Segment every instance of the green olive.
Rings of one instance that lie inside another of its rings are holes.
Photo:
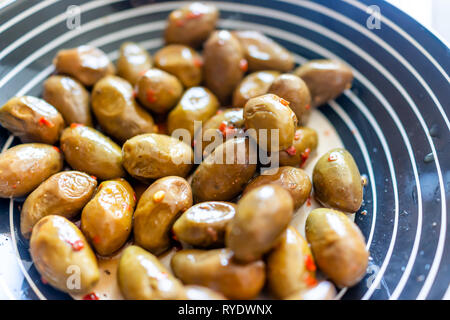
[[[121,45],[119,57],[117,61],[117,72],[119,76],[125,79],[133,85],[135,85],[142,73],[146,71],[152,67],[152,60],[148,52],[142,47],[136,43],[132,42],[126,42]]]
[[[53,63],[57,72],[61,74],[66,74],[80,81],[83,85],[90,86],[94,85],[99,80],[105,76],[110,75],[115,73],[115,67],[110,61],[107,55],[100,49],[88,45],[84,45],[76,48],[66,49],[58,51]]]
[[[294,150],[288,149],[288,152],[286,149],[279,152],[279,161],[280,165],[285,166],[303,166],[309,157],[311,153],[317,149],[318,143],[318,135],[316,131],[308,127],[298,127],[295,132],[294,139],[292,143]]]
[[[351,88],[353,77],[353,73],[352,69],[341,61],[333,60],[324,60],[312,60],[297,68],[294,73],[304,80],[311,94],[313,107],[319,106],[337,97],[345,90]]]
[[[29,193],[50,176],[62,170],[63,164],[63,158],[58,148],[43,144],[32,143],[30,144],[21,144],[13,147],[0,154],[0,198],[16,197],[20,197]]]
[[[297,292],[286,297],[287,300],[334,300],[336,296],[336,290],[334,286],[331,282],[326,281],[322,281],[310,289],[297,291]]]
[[[233,33],[239,41],[244,50],[245,56],[248,62],[248,68],[250,71],[269,70],[277,70],[283,72],[289,72],[294,66],[294,59],[292,54],[283,47],[263,34],[257,31],[237,31]]]
[[[214,31],[219,16],[219,12],[215,6],[210,4],[206,4],[199,2],[193,2],[173,11],[169,14],[167,26],[165,30],[165,39],[166,43],[175,43],[187,45],[195,48],[201,45],[208,37],[210,33]]]
[[[66,124],[77,123],[83,124],[89,126],[93,126],[91,111],[90,112],[89,102],[90,98],[89,93],[79,81],[67,76],[53,75],[48,78],[44,83],[43,88],[43,99],[56,108],[62,115]]]
[[[244,138],[236,138],[228,140],[219,146],[201,163],[193,174],[191,183],[195,201],[200,202],[213,200],[220,201],[224,201],[231,200],[241,192],[256,170],[256,151],[252,148],[248,139]]]
[[[105,133],[122,143],[128,139],[140,134],[151,133],[154,131],[154,122],[152,116],[143,109],[135,100],[133,96],[133,87],[125,80],[116,76],[107,76],[96,83],[92,92],[92,108],[96,118],[102,129]]]
[[[199,121],[203,123],[213,116],[217,111],[219,107],[219,102],[212,92],[206,88],[202,87],[192,87],[185,92],[178,104],[169,114],[167,124],[169,133],[172,134],[177,129],[184,129],[189,132],[191,139],[194,139],[195,130],[194,125],[194,121]]]
[[[203,56],[204,58],[204,80],[206,85],[218,98],[222,104],[228,103],[230,97],[236,87],[241,81],[246,70],[245,66],[246,62],[239,42],[230,32],[223,30],[216,31],[209,37],[204,46]]]
[[[252,73],[248,75],[242,80],[238,86],[234,91],[233,96],[233,107],[240,108],[244,107],[247,101],[252,98],[265,94],[266,94],[269,88],[277,76],[278,77],[280,74],[280,72],[267,70],[265,71],[260,71]]]
[[[197,86],[202,82],[202,68],[203,62],[199,53],[187,46],[173,44],[175,45],[169,45],[156,52],[154,57],[155,61],[155,66],[160,69],[172,74],[176,76],[186,88]]]
[[[352,156],[347,150],[340,148],[335,148],[323,155],[317,162],[314,168],[313,175],[313,181],[314,191],[316,199],[326,206],[341,210],[347,212],[356,212],[361,206],[363,198],[363,188],[361,176],[357,166]]]
[[[311,109],[310,110],[311,98],[310,93],[308,88],[303,80],[297,76],[292,74],[282,74],[275,79],[271,85],[267,92],[274,94],[288,101],[289,102],[289,106],[296,115],[298,120],[299,124],[305,124],[308,120],[310,115]]]
[[[308,216],[306,221],[305,230],[306,236],[308,241],[311,245],[311,249],[319,269],[339,287],[354,286],[365,275],[368,262],[369,253],[366,248],[363,235],[355,223],[348,218],[345,214],[339,211],[331,209],[322,208],[313,210]]]
[[[184,287],[187,300],[225,300],[226,298],[225,296],[220,293],[210,289],[206,287],[195,285],[188,285]]]
[[[117,279],[119,286],[121,292],[126,299],[133,300],[163,300],[184,299],[185,297],[183,286],[180,281],[173,277],[154,255],[137,246],[132,245],[126,248],[120,257],[117,274]]]
[[[62,116],[54,107],[43,100],[32,96],[13,97],[0,108],[0,124],[14,135],[20,138],[23,143],[32,142],[39,142],[49,144],[53,144],[57,142],[60,136],[65,124]]]
[[[277,297],[282,299],[301,290],[305,290],[310,288],[316,284],[315,273],[316,267],[310,250],[307,242],[298,232],[298,231],[290,225],[281,236],[276,246],[270,253],[267,258],[267,278],[269,287],[272,293]]]
[[[77,226],[62,216],[49,215],[43,218],[34,226],[30,241],[30,252],[34,265],[44,280],[54,287],[62,291],[69,293],[86,293],[90,291],[99,280],[99,270],[96,257],[82,233]]]
[[[123,145],[123,164],[128,173],[136,178],[144,180],[155,179],[171,175],[176,176],[185,177],[189,172],[192,167],[193,159],[193,152],[191,147],[185,143],[173,137],[161,134],[157,134],[152,133],[137,136],[130,139]]]
[[[248,184],[243,193],[244,195],[254,189],[263,185],[274,184],[283,188],[290,193],[294,202],[294,211],[299,208],[305,203],[311,192],[312,186],[310,179],[306,172],[301,169],[287,166],[283,166],[283,167],[267,170],[264,174],[257,177]]]
[[[236,210],[236,205],[228,202],[210,201],[212,202],[203,202],[193,206],[183,213],[173,226],[173,231],[176,238],[191,245],[201,247],[219,247],[224,245],[225,231],[226,227],[233,218]]]
[[[138,80],[136,84],[137,90],[137,97],[140,103],[150,111],[160,114],[164,114],[174,107],[180,98],[183,92],[183,87],[180,81],[174,76],[162,70],[152,68],[143,74]]]
[[[182,250],[175,253],[171,261],[171,267],[176,277],[186,284],[194,284],[204,286],[221,293],[231,299],[251,299],[256,297],[263,288],[265,280],[265,263],[261,260],[256,261],[246,264],[239,264],[233,261],[233,252],[229,249],[199,250],[191,249],[193,250]]]
[[[249,99],[244,108],[244,112],[245,128],[252,129],[249,133],[258,143],[261,148],[268,151],[277,151],[285,149],[291,146],[294,136],[297,123],[297,119],[295,114],[289,107],[287,101],[273,94],[266,94],[261,96]]]
[[[87,204],[82,211],[81,220],[81,229],[88,240],[100,255],[108,255],[112,254],[122,247],[127,240],[131,232],[133,212],[135,205],[134,192],[130,184],[125,179],[116,179],[102,182],[99,187],[95,196]]]
[[[155,181],[144,193],[139,200],[134,217],[134,238],[136,244],[157,255],[162,253],[170,248],[171,232],[172,226],[178,217],[185,211],[192,206],[192,192],[189,183],[181,177],[169,176]]]
[[[120,147],[109,138],[93,128],[77,124],[73,124],[64,130],[61,136],[61,148],[64,153],[65,158],[71,167],[77,170],[82,171],[95,176],[102,180],[112,179],[119,177],[123,177],[125,173],[122,167],[122,155]]]
[[[208,156],[215,148],[227,140],[234,138],[237,136],[243,136],[245,127],[243,116],[243,108],[232,108],[230,109],[220,110],[212,117],[205,122],[202,128],[202,152],[204,157]]]
[[[77,171],[64,171],[53,175],[41,184],[28,196],[23,205],[20,218],[22,235],[26,238],[29,238],[33,226],[43,217],[49,215],[60,215],[70,219],[77,215],[91,198],[95,191],[98,182],[85,173]]]
[[[227,226],[225,241],[227,247],[234,251],[236,259],[243,262],[251,262],[259,259],[272,248],[276,243],[278,238],[289,224],[293,214],[293,201],[291,195],[284,189],[277,185],[263,185],[247,193],[239,200],[236,213],[233,219]]]

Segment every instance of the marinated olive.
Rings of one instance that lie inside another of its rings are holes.
[[[361,232],[355,223],[348,218],[345,214],[339,211],[331,209],[322,208],[313,210],[308,216],[306,221],[305,230],[306,236],[308,241],[311,245],[311,249],[319,269],[334,282],[337,286],[342,287],[353,286],[365,275],[368,262],[368,258],[369,254],[365,246],[364,238]]]
[[[142,74],[152,67],[152,60],[149,54],[146,50],[136,43],[132,42],[126,42],[121,45],[119,57],[117,61],[117,71],[118,75],[126,80],[133,85],[135,85]]]
[[[276,95],[288,101],[289,102],[289,106],[296,115],[298,120],[299,124],[304,124],[308,121],[310,113],[311,96],[308,88],[303,80],[297,76],[292,74],[282,74],[275,79],[272,84],[268,90],[268,92]]]
[[[278,185],[290,193],[294,202],[294,209],[296,210],[302,206],[306,201],[310,194],[312,187],[310,179],[306,172],[301,169],[287,166],[284,166],[279,168],[270,169],[263,174],[257,177],[248,184],[243,193],[244,195],[254,189],[263,185],[272,184]]]
[[[199,121],[203,122],[207,120],[215,114],[219,106],[219,102],[212,92],[206,88],[202,87],[194,87],[187,90],[183,95],[177,106],[169,113],[167,125],[168,125],[168,131],[172,134],[177,129],[187,129],[192,140],[194,137],[194,121]]]
[[[208,156],[213,151],[214,147],[219,145],[226,140],[239,136],[243,136],[244,130],[243,108],[231,108],[233,109],[219,110],[218,113],[205,122],[202,129],[202,151],[204,156]],[[215,143],[207,149],[206,149],[211,143]]]
[[[247,138],[236,138],[228,140],[216,148],[198,167],[193,175],[191,183],[195,201],[200,202],[212,200],[226,201],[232,199],[239,194],[255,172],[256,168],[256,154]]]
[[[34,226],[30,241],[30,251],[33,262],[36,268],[44,280],[54,287],[62,291],[69,293],[86,293],[99,281],[99,270],[96,257],[82,233],[72,222],[61,216],[50,215],[43,218]]]
[[[363,189],[362,180],[357,166],[352,156],[347,150],[340,148],[335,148],[323,155],[317,162],[314,168],[313,175],[313,182],[315,197],[323,204],[327,206],[347,212],[355,212],[361,207],[363,196]]]
[[[137,86],[137,98],[142,105],[153,112],[160,114],[168,112],[171,108],[175,106],[183,92],[183,87],[180,81],[174,76],[162,70],[154,68],[150,69],[138,79],[136,86]]]
[[[88,240],[100,255],[109,255],[115,252],[125,244],[131,232],[133,212],[135,205],[134,192],[129,183],[123,179],[108,180],[101,183],[94,198],[89,201],[82,211],[81,220],[81,229]]]
[[[129,246],[123,252],[120,258],[118,267],[117,278],[120,290],[125,298],[131,300],[164,300],[181,299],[185,298],[183,287],[180,281],[173,277],[154,255],[137,246]]]
[[[319,106],[337,97],[345,90],[350,88],[353,80],[353,73],[352,69],[341,61],[323,59],[325,60],[312,60],[297,68],[294,73],[304,80],[311,94],[313,106]]]
[[[116,76],[107,76],[96,83],[93,89],[92,96],[92,108],[97,120],[103,131],[117,140],[122,143],[128,139],[140,134],[151,133],[154,131],[154,122],[152,116],[143,109],[135,100],[133,96],[133,87],[125,80]]]
[[[134,177],[142,180],[155,179],[171,175],[185,177],[189,172],[192,166],[193,160],[193,152],[191,147],[185,143],[173,137],[161,134],[146,134],[140,135],[127,140],[123,147],[123,164],[128,173]]]
[[[160,69],[172,74],[176,76],[186,88],[196,86],[200,84],[202,80],[202,68],[203,62],[201,56],[196,51],[189,47],[184,45],[177,45],[173,44],[165,47],[156,52],[154,57],[155,61],[155,66]]]
[[[248,262],[258,260],[274,246],[278,238],[289,224],[293,214],[293,201],[291,195],[284,189],[277,185],[263,185],[247,193],[239,200],[235,216],[231,222],[227,226],[225,241],[227,247],[234,251],[236,259],[243,262]]]
[[[97,185],[97,181],[85,173],[76,171],[64,171],[53,175],[37,187],[27,198],[24,203],[22,208],[20,221],[22,234],[25,238],[29,238],[33,226],[43,217],[49,215],[60,215],[70,219],[77,215],[91,198]]]
[[[204,80],[206,85],[219,99],[222,104],[226,104],[234,90],[242,79],[246,69],[247,63],[245,59],[239,42],[230,32],[222,30],[223,31],[216,31],[210,36],[205,44],[203,53],[204,61]]]
[[[76,48],[62,50],[58,51],[53,63],[57,72],[61,74],[66,74],[78,80],[83,84],[87,86],[92,86],[99,80],[105,76],[110,75],[115,73],[115,68],[105,53],[100,49],[90,46],[84,45]]]
[[[295,228],[289,226],[280,238],[275,248],[270,253],[267,259],[267,277],[269,288],[274,295],[279,298],[285,298],[294,293],[300,290],[305,290],[314,286],[317,282],[315,275],[316,267],[310,250],[307,242],[298,232]]]
[[[215,6],[198,2],[194,2],[171,12],[168,18],[168,23],[165,32],[165,41],[168,43],[177,43],[191,46],[192,47],[198,47],[207,39],[209,35],[215,28],[219,13]]]
[[[123,177],[125,173],[122,167],[122,155],[120,147],[110,139],[95,129],[85,126],[77,124],[73,124],[64,130],[61,136],[61,148],[64,153],[65,158],[71,167],[77,170],[82,171],[95,176],[102,180],[112,179],[119,177]]]
[[[250,99],[246,104],[244,110],[244,115],[245,125],[247,129],[254,129],[248,134],[258,141],[260,147],[268,151],[277,151],[285,149],[291,146],[294,136],[297,123],[297,119],[294,112],[289,107],[289,103],[285,100],[273,94],[267,94]]]
[[[13,147],[0,154],[0,197],[3,198],[24,196],[32,191],[42,182],[52,175],[60,171],[63,166],[63,158],[58,148],[43,144],[31,143],[33,144],[22,144]]]
[[[77,123],[83,124],[89,126],[93,126],[92,118],[89,106],[89,93],[79,81],[67,76],[53,75],[44,82],[43,89],[43,99],[56,108],[62,115],[66,124]]]
[[[308,127],[298,127],[294,135],[294,139],[292,145],[288,148],[279,152],[279,161],[280,165],[285,166],[303,166],[309,157],[312,152],[317,149],[318,141],[318,135],[316,131]]]
[[[186,180],[180,177],[170,176],[155,181],[144,193],[139,200],[135,213],[134,222],[134,237],[136,244],[157,255],[167,250],[170,246],[171,230],[174,222],[182,213],[192,206],[192,193],[191,188]]]
[[[16,136],[20,138],[23,143],[32,142],[39,142],[49,144],[53,144],[57,142],[64,127],[64,120],[60,113],[51,105],[41,99],[30,96],[24,96],[20,97],[15,97],[11,99],[4,105],[0,109],[0,124],[5,128],[10,131]]]
[[[245,77],[234,91],[233,96],[233,107],[237,107],[241,108],[245,106],[246,102],[250,99],[261,95],[266,94],[274,79],[281,74],[277,71],[259,71],[250,74]]]
[[[294,66],[294,59],[291,53],[274,41],[258,31],[237,31],[233,33],[242,45],[245,56],[248,62],[248,68],[250,71],[269,70],[277,70],[283,72],[290,71]]]
[[[193,206],[183,213],[173,226],[173,232],[177,239],[185,242],[191,245],[201,247],[215,247],[224,246],[225,228],[233,218],[236,210],[236,205],[232,203],[215,201],[210,202],[203,202]]]
[[[239,264],[233,261],[233,252],[229,249],[199,250],[191,249],[193,250],[182,250],[175,253],[171,261],[171,267],[176,277],[186,284],[194,284],[204,286],[221,293],[231,299],[251,299],[257,296],[263,287],[265,280],[265,263],[261,260],[256,261],[246,264]]]
[[[225,296],[220,293],[217,292],[206,287],[195,285],[188,285],[184,287],[185,291],[186,297],[189,300],[226,300]]]
[[[327,281],[322,281],[310,289],[305,290],[301,290],[297,292],[286,297],[287,300],[333,300],[336,296],[336,290],[333,284]]]

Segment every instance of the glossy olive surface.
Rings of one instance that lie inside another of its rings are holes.
[[[152,60],[150,55],[143,47],[136,43],[132,42],[124,42],[120,48],[119,57],[117,61],[117,74],[121,77],[125,79],[133,85],[135,85],[140,76],[145,72],[152,67]]]
[[[97,181],[85,173],[77,171],[65,171],[54,174],[38,186],[26,199],[22,207],[20,221],[22,236],[29,238],[32,227],[43,217],[49,215],[59,215],[69,219],[74,218],[83,208],[91,198],[95,191],[97,185]]]
[[[0,125],[12,132],[16,136],[20,138],[23,143],[32,142],[37,142],[49,144],[53,144],[58,141],[65,124],[62,116],[55,108],[44,100],[31,96],[24,96],[20,97],[15,97],[10,100],[0,108]]]
[[[236,88],[233,93],[233,98],[232,103],[233,107],[237,107],[241,108],[245,106],[246,102],[250,99],[261,95],[266,94],[276,77],[280,76],[280,72],[276,71],[267,70],[261,71],[254,72],[248,75],[244,78],[242,80]]]
[[[34,265],[44,280],[59,290],[69,293],[87,293],[98,282],[100,274],[96,257],[82,233],[77,226],[62,216],[49,215],[43,218],[34,226],[30,241],[30,252]]]
[[[141,197],[136,207],[134,218],[134,239],[136,244],[157,255],[162,253],[170,248],[171,234],[171,230],[174,223],[179,216],[185,211],[192,206],[192,193],[191,188],[187,181],[180,177],[170,176],[156,180],[153,184],[151,184]]]
[[[62,170],[63,164],[63,158],[59,149],[50,145],[34,143],[17,145],[0,154],[0,197],[3,198],[24,196],[34,190],[42,182],[52,175]]]
[[[178,252],[172,257],[171,264],[172,269],[176,277],[186,284],[194,284],[204,286],[221,293],[231,299],[251,299],[256,297],[263,288],[265,280],[265,263],[261,260],[256,261],[246,264],[242,264],[236,263],[233,259],[233,252],[228,249],[200,250],[193,249],[191,250],[182,250]]]
[[[290,148],[283,150],[279,151],[279,161],[280,165],[285,166],[298,166],[302,167],[306,162],[310,156],[317,148],[319,140],[317,132],[313,129],[308,127],[297,127],[294,135],[294,139]]]

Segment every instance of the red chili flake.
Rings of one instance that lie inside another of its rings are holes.
[[[191,144],[192,147],[195,147],[197,142],[196,140],[193,140]]]
[[[311,206],[311,199],[312,198],[308,197],[306,203],[306,204],[308,207]]]
[[[305,106],[305,109],[308,110],[312,107],[308,104],[308,105]]]
[[[84,248],[84,244],[82,240],[76,240],[75,242],[71,242],[67,241],[72,247],[74,251],[79,251],[83,249]]]
[[[295,132],[294,139],[295,140],[299,140],[301,137],[301,132]]]
[[[95,180],[97,180],[97,177],[92,175],[90,177]]]
[[[227,135],[234,134],[235,131],[234,126],[226,124],[228,123],[224,121],[220,124],[219,129],[220,133],[221,132],[224,137],[227,137]]]
[[[41,277],[41,281],[44,285],[48,284],[48,281],[43,277]]]
[[[145,74],[147,74],[145,73],[149,70],[147,69],[145,70],[143,70],[139,72],[139,76],[143,76]]]
[[[199,12],[190,12],[186,15],[186,19],[195,19],[203,15],[203,13]]]
[[[338,159],[337,155],[335,153],[331,153],[329,157],[328,156],[328,160],[329,162],[336,161]]]
[[[307,269],[308,270],[312,272],[312,271],[316,271],[316,266],[313,259],[311,255],[306,255],[305,258],[305,265]]]
[[[61,152],[59,148],[55,146],[53,146],[53,149],[59,153]]]
[[[135,203],[137,199],[136,194],[137,193],[133,193],[133,199]]]
[[[324,133],[325,136],[329,136],[330,134],[329,130],[325,130]]]
[[[221,114],[225,111],[222,110],[217,110],[216,114]]]
[[[80,126],[85,126],[82,124],[77,123],[73,123],[70,125],[70,129],[71,127],[72,129]]]
[[[282,98],[280,98],[280,103],[284,105],[285,106],[289,106],[290,102]]]
[[[294,156],[296,153],[297,152],[294,146],[291,146],[285,150],[290,156]]]
[[[239,66],[242,71],[245,72],[248,70],[248,61],[245,59],[241,59],[239,63]]]
[[[148,102],[153,103],[157,101],[156,96],[155,98],[155,93],[152,89],[148,89],[146,93],[146,98]]]
[[[302,168],[309,157],[311,151],[310,148],[306,148],[304,152],[301,153],[301,166]]]
[[[95,235],[92,240],[93,240],[93,242],[97,244],[100,243],[101,240],[99,236],[97,235]]]
[[[361,214],[365,216],[366,214],[367,216],[367,210],[363,210],[362,209]]]
[[[356,130],[354,129],[351,130],[351,131],[354,136],[356,134]]]
[[[203,60],[199,58],[195,58],[193,62],[196,67],[202,67],[203,65]]]
[[[180,27],[184,26],[185,22],[186,21],[182,19],[178,19],[175,21],[175,25],[178,27]]]
[[[86,294],[83,298],[83,300],[100,300],[100,299],[96,293],[94,292],[93,292]]]
[[[134,89],[132,94],[134,99],[135,98],[137,97],[137,91],[135,90]]]
[[[54,124],[49,120],[44,117],[42,117],[39,119],[39,123],[40,125],[44,125],[51,128],[54,127]]]
[[[13,189],[16,189],[17,187],[16,183],[15,185],[14,183],[12,186]]]
[[[317,279],[309,274],[308,274],[305,279],[306,284],[311,287],[316,285],[317,283]]]

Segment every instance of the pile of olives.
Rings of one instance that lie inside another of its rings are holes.
[[[329,60],[310,61],[295,69],[293,54],[258,31],[215,30],[220,12],[211,4],[192,3],[170,13],[165,31],[166,45],[152,56],[139,45],[131,42],[123,43],[115,66],[99,48],[84,46],[59,51],[54,59],[55,74],[44,82],[42,98],[29,96],[13,97],[0,108],[0,124],[23,142],[0,154],[0,198],[26,197],[21,210],[21,233],[30,243],[31,257],[42,278],[55,288],[71,294],[90,294],[100,279],[98,258],[120,255],[116,280],[124,299],[250,299],[258,297],[264,289],[272,297],[283,299],[333,299],[336,287],[353,286],[365,275],[369,255],[361,232],[348,215],[359,210],[363,197],[361,177],[352,155],[343,148],[332,149],[317,160],[311,179],[302,167],[319,144],[317,132],[307,126],[311,110],[336,97],[352,85],[353,71],[342,62]],[[306,219],[305,238],[290,224],[295,212],[307,202],[311,194],[325,207],[312,210]],[[278,158],[281,167],[262,172],[252,142]],[[70,266],[78,266],[81,278],[78,286],[67,286]],[[171,268],[166,268],[157,258],[174,247],[178,248],[171,260]],[[268,140],[276,139],[276,146],[262,144],[261,129],[268,130]],[[195,164],[195,149],[201,150],[202,162]],[[180,140],[176,134],[182,128],[189,138]],[[206,137],[212,133],[218,138],[214,145]],[[202,134],[198,135],[197,121],[201,121]],[[271,136],[275,128],[279,135]]]

